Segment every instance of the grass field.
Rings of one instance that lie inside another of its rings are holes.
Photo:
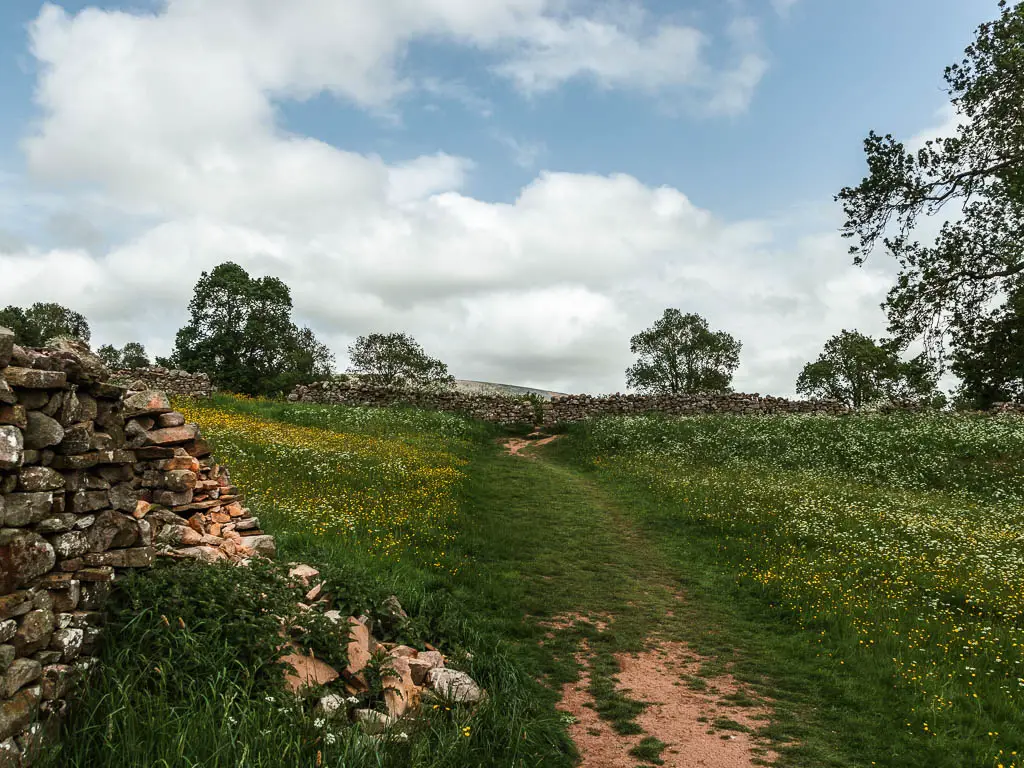
[[[772,418],[612,419],[585,424],[574,431],[576,459],[592,467],[601,480],[629,493],[651,536],[689,551],[698,538],[715,547],[717,564],[735,573],[738,586],[792,622],[793,630],[818,646],[817,663],[877,689],[880,705],[866,697],[857,724],[872,741],[863,758],[891,765],[1019,765],[1018,754],[1024,752],[1024,422],[1011,418],[989,419],[940,416],[868,416],[855,418]],[[861,724],[864,712],[872,713],[871,722]]]
[[[477,711],[429,712],[407,741],[376,748],[351,729],[336,733],[317,728],[309,710],[283,698],[273,651],[277,630],[266,609],[287,610],[278,568],[160,568],[125,583],[112,616],[104,668],[73,715],[58,764],[74,766],[482,766],[572,766],[575,757],[556,707],[560,685],[577,677],[575,655],[585,640],[592,653],[590,692],[602,717],[622,734],[637,731],[635,717],[644,706],[618,687],[616,653],[639,650],[653,638],[684,641],[705,656],[709,675],[727,666],[756,700],[770,700],[774,716],[760,731],[785,766],[1019,766],[1024,744],[1024,625],[1022,577],[1024,427],[1019,420],[939,417],[606,419],[577,425],[533,459],[503,455],[495,428],[448,414],[292,404],[219,397],[211,402],[178,404],[199,424],[279,547],[279,559],[314,563],[350,612],[372,611],[394,593],[414,618],[396,641],[437,644],[490,691],[488,703]],[[606,629],[585,622],[547,636],[540,622],[569,613],[606,617]],[[635,754],[638,763],[653,764],[661,750],[654,733]]]

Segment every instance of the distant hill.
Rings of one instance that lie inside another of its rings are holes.
[[[473,394],[495,394],[520,396],[527,395],[536,395],[546,400],[550,400],[554,396],[564,396],[565,393],[549,391],[519,386],[469,380],[456,380],[455,387],[460,391]]]

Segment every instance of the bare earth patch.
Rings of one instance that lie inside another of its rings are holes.
[[[636,719],[646,734],[633,736],[620,736],[590,708],[589,673],[585,668],[579,681],[563,686],[561,709],[576,717],[568,731],[582,754],[582,768],[634,768],[642,761],[628,754],[647,734],[668,744],[660,756],[667,768],[745,768],[771,763],[778,756],[758,743],[751,733],[770,712],[764,705],[736,706],[722,699],[729,696],[742,698],[742,689],[729,674],[706,678],[706,690],[696,690],[687,682],[694,680],[703,660],[681,643],[665,642],[639,654],[623,654],[617,657],[621,668],[619,688],[633,699],[647,702],[649,707]]]
[[[503,440],[502,443],[506,448],[510,455],[528,455],[523,452],[525,448],[533,446],[542,446],[548,444],[562,436],[560,435],[552,435],[540,439],[510,438]]]

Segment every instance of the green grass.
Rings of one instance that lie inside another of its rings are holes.
[[[397,595],[413,619],[393,640],[438,645],[492,694],[478,712],[431,710],[405,742],[376,746],[351,729],[337,728],[330,744],[306,706],[282,702],[265,611],[284,612],[292,599],[271,567],[235,579],[237,571],[161,568],[125,582],[113,611],[104,667],[73,716],[58,763],[71,766],[351,766],[568,768],[576,757],[556,705],[562,685],[579,680],[578,654],[587,651],[594,709],[619,734],[641,733],[636,717],[646,706],[620,687],[616,658],[663,640],[685,641],[704,661],[679,684],[716,696],[716,678],[728,670],[743,686],[723,703],[740,707],[770,706],[772,715],[755,734],[780,755],[779,766],[1011,766],[1024,744],[1019,693],[1008,676],[1021,657],[1020,559],[1023,441],[1018,420],[910,418],[790,418],[608,419],[571,427],[561,440],[534,452],[541,458],[507,457],[495,445],[498,429],[450,414],[289,404],[218,397],[212,403],[187,405],[280,547],[280,561],[299,560],[320,566],[343,611],[375,613],[389,594]],[[646,734],[636,759],[658,764],[657,734]],[[330,659],[332,638],[316,631],[305,641]],[[568,615],[583,617],[553,631],[546,623]],[[708,726],[729,731],[732,720],[721,717]]]
[[[783,695],[770,731],[786,731],[787,710],[818,709],[818,723],[803,723],[792,734],[799,745],[785,759],[806,759],[817,750],[819,764],[937,766],[1019,764],[1013,753],[1024,751],[1024,622],[1022,576],[1024,422],[1019,419],[984,419],[941,416],[783,418],[609,419],[578,426],[560,450],[563,460],[579,468],[629,506],[638,525],[676,565],[690,602],[719,617],[711,623],[727,628],[741,653],[733,669],[770,696],[765,679],[794,693],[791,703]]]
[[[665,761],[661,759],[660,755],[668,745],[654,737],[647,736],[643,739],[634,747],[629,752],[630,755],[647,763],[655,765],[663,765]]]

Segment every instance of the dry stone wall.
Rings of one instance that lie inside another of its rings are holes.
[[[43,350],[22,349],[13,343],[13,333],[0,327],[0,766],[28,764],[31,754],[58,723],[76,686],[90,667],[103,622],[102,608],[115,580],[128,569],[149,567],[158,556],[243,561],[257,553],[273,555],[273,539],[260,533],[258,521],[248,513],[225,468],[217,465],[197,427],[173,411],[164,392],[133,391],[111,384],[102,363],[78,342],[58,341]]]
[[[554,398],[542,407],[544,425],[579,421],[588,418],[612,415],[630,415],[653,413],[682,416],[704,414],[766,415],[771,414],[841,414],[851,412],[848,407],[840,403],[828,401],[799,401],[756,394],[730,393],[704,393],[700,394],[652,395],[617,394],[606,396],[573,395]]]
[[[420,392],[342,381],[325,381],[295,388],[288,399],[294,402],[327,403],[362,406],[384,406],[401,403],[429,409],[459,412],[483,420],[501,423],[534,423],[546,425],[579,421],[587,418],[610,415],[657,413],[672,415],[689,415],[715,413],[748,414],[836,414],[847,413],[850,409],[840,403],[825,401],[798,401],[755,394],[727,393],[710,393],[694,395],[629,395],[617,394],[605,396],[575,395],[554,398],[537,406],[528,401],[500,395],[468,394],[454,391]]]
[[[453,390],[432,391],[428,390],[412,390],[394,387],[381,387],[355,381],[324,381],[296,387],[288,397],[291,402],[321,403],[379,407],[394,405],[408,405],[424,409],[463,413],[473,418],[500,423],[535,423],[535,409],[530,401],[497,395],[465,393]]]
[[[111,373],[110,382],[134,390],[155,390],[174,395],[202,398],[208,398],[215,389],[207,373],[191,373],[183,370],[171,369],[159,366],[118,370]]]

